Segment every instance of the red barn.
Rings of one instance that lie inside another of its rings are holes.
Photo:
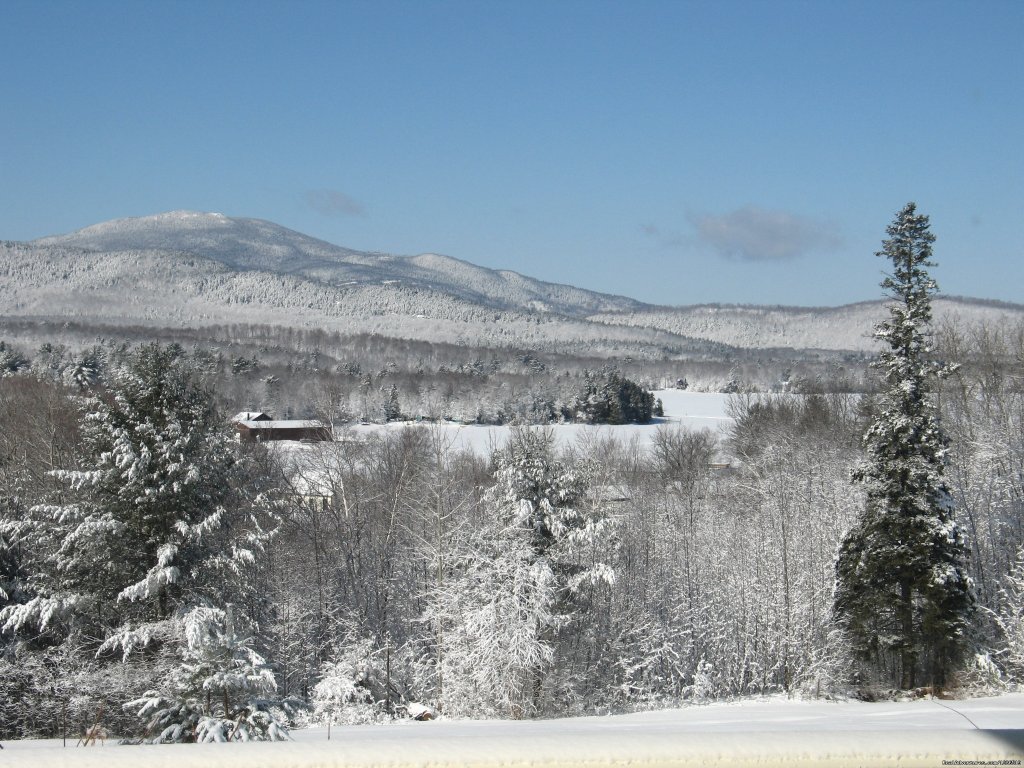
[[[235,426],[239,433],[239,439],[243,442],[259,442],[281,440],[329,441],[332,437],[330,428],[318,420],[245,420],[235,422]]]

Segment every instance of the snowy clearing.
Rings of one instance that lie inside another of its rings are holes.
[[[844,765],[942,766],[944,760],[994,761],[1024,759],[1024,693],[952,702],[932,700],[870,703],[858,702],[791,701],[780,697],[616,716],[534,721],[464,721],[406,722],[398,725],[334,727],[329,742],[325,727],[293,731],[294,742],[273,744],[187,745],[61,749],[59,740],[6,742],[0,763],[13,766],[177,766],[392,766],[575,766]]]
[[[727,414],[728,394],[692,392],[674,389],[653,391],[653,395],[663,401],[665,417],[655,419],[649,424],[610,425],[558,424],[548,426],[559,446],[563,447],[611,437],[626,442],[635,440],[643,447],[649,446],[659,428],[681,427],[690,430],[706,429],[722,434],[733,421]],[[466,450],[485,455],[504,445],[512,428],[506,426],[470,425],[442,423],[437,426],[451,442],[451,450]],[[388,424],[362,424],[349,427],[353,435],[360,436],[388,430],[397,430],[410,426],[417,426],[416,422],[392,422]]]

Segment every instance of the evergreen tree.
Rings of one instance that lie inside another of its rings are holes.
[[[912,203],[898,213],[878,254],[891,260],[893,271],[880,284],[895,301],[889,308],[890,318],[876,326],[875,337],[887,344],[875,365],[884,378],[884,386],[863,442],[868,455],[854,476],[866,489],[865,511],[841,544],[836,567],[837,583],[833,609],[848,633],[855,651],[878,681],[887,680],[905,690],[921,683],[942,687],[948,683],[950,673],[962,657],[973,599],[964,563],[965,549],[954,515],[951,496],[943,477],[947,439],[940,427],[929,383],[944,371],[931,359],[928,329],[931,318],[930,297],[938,288],[928,274],[933,240],[927,216],[918,216]]]
[[[124,704],[126,710],[138,709],[137,716],[144,721],[146,738],[154,743],[250,741],[257,740],[283,740],[287,737],[275,711],[277,686],[272,671],[265,661],[252,647],[252,638],[238,635],[230,604],[226,610],[201,606],[193,608],[177,621],[180,637],[180,664],[171,667],[158,689],[147,691],[141,698]]]
[[[548,676],[555,668],[563,632],[574,621],[584,621],[586,589],[615,581],[612,569],[596,556],[597,543],[610,532],[611,521],[587,501],[591,468],[584,466],[573,468],[555,457],[551,432],[515,429],[506,447],[494,453],[494,485],[485,493],[480,524],[456,558],[446,587],[434,595],[426,617],[443,631],[446,647],[441,659],[445,687],[443,708],[448,715],[485,714],[518,718],[544,713],[549,692]]]
[[[232,628],[255,632],[254,615],[259,601],[250,579],[269,539],[267,505],[247,498],[242,489],[247,468],[215,411],[211,394],[197,385],[179,347],[150,345],[138,349],[129,364],[112,369],[107,391],[85,401],[83,440],[86,458],[81,468],[50,473],[65,487],[49,503],[32,506],[23,519],[0,526],[0,533],[24,548],[32,573],[25,586],[26,600],[0,609],[0,626],[28,650],[55,646],[69,649],[83,664],[91,657],[101,664],[114,664],[135,654],[147,657],[148,680],[131,682],[151,688],[172,664],[189,663],[195,644],[187,635],[188,619],[197,610],[216,611],[233,602],[252,608],[247,615],[236,615]],[[274,737],[277,729],[265,729],[261,733]]]
[[[0,341],[0,377],[9,376],[13,375],[22,369],[28,367],[29,361],[16,349],[7,345],[4,341]]]
[[[654,407],[654,396],[632,381],[623,377],[616,369],[606,369],[596,373],[585,370],[583,386],[576,396],[573,409],[581,420],[589,423],[618,425],[630,423],[650,423]]]
[[[402,416],[397,386],[393,383],[389,389],[383,408],[384,412],[384,420],[387,422],[400,420]]]

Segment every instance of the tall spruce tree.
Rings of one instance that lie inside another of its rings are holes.
[[[929,384],[944,371],[931,357],[928,330],[932,315],[930,297],[938,288],[928,273],[933,240],[927,216],[918,215],[912,202],[896,215],[879,255],[892,261],[892,271],[880,284],[894,301],[889,308],[890,317],[875,328],[875,337],[886,344],[875,365],[885,381],[864,440],[866,457],[854,476],[866,489],[866,505],[861,518],[844,539],[837,559],[834,613],[844,627],[870,679],[907,689],[926,684],[942,688],[964,653],[973,599],[964,563],[965,549],[943,473],[947,440],[939,424]]]

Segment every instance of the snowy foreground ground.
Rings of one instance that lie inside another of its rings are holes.
[[[591,768],[606,766],[777,766],[790,765],[885,766],[1020,765],[1024,755],[1024,693],[952,702],[929,700],[885,703],[797,701],[775,698],[627,715],[523,722],[491,721],[404,723],[387,726],[334,727],[328,742],[326,728],[294,731],[292,742],[265,744],[134,746],[61,747],[59,741],[6,742],[0,756],[0,766],[106,766],[188,767],[199,766],[390,768],[442,768],[446,766],[524,766]]]
[[[727,414],[728,394],[702,393],[670,389],[653,392],[654,396],[662,399],[665,416],[645,425],[598,426],[579,424],[561,424],[548,427],[559,445],[564,446],[612,436],[625,442],[635,440],[643,447],[649,446],[659,428],[683,427],[689,430],[707,429],[719,433],[724,432],[733,421]],[[452,450],[470,450],[483,455],[489,454],[493,449],[504,445],[510,432],[510,427],[478,425],[462,425],[442,423],[439,427],[450,441]],[[393,422],[386,425],[355,425],[349,428],[357,435],[389,430],[397,430],[409,426],[413,422]]]

